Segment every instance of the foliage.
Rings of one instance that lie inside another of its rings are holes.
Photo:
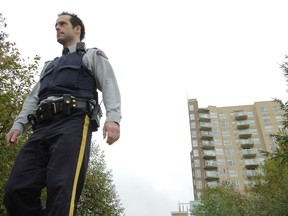
[[[211,187],[204,190],[202,196],[200,204],[196,206],[193,212],[195,216],[224,216],[231,215],[236,216],[253,215],[253,209],[249,209],[249,205],[251,205],[250,201],[253,197],[249,197],[235,189],[232,184],[224,183],[216,187]]]
[[[14,119],[21,109],[24,100],[31,87],[35,83],[34,79],[38,66],[38,61],[41,59],[37,56],[35,57],[32,63],[29,63],[29,59],[27,60],[21,58],[19,50],[16,48],[16,44],[7,41],[8,36],[3,30],[7,25],[4,19],[0,13],[0,114],[0,156],[1,160],[0,167],[0,199],[3,200],[4,186],[7,181],[8,176],[17,153],[26,137],[23,136],[18,145],[14,148],[7,148],[5,141],[5,135],[11,127]],[[0,208],[0,215],[6,215],[6,212],[1,201]]]
[[[112,180],[112,172],[106,169],[105,157],[104,152],[100,150],[99,145],[93,144],[91,150],[91,157],[88,168],[85,185],[82,193],[77,211],[79,215],[88,216],[117,216],[124,215],[124,208],[121,206],[119,198]]]
[[[258,197],[257,203],[254,203],[258,209],[259,215],[270,215],[283,216],[288,215],[287,209],[288,197],[288,167],[283,165],[283,161],[279,158],[275,159],[270,159],[265,162],[262,168],[264,174],[257,179],[253,188],[252,187],[250,193]]]

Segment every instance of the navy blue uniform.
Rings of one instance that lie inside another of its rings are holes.
[[[114,121],[119,123],[121,118],[120,105],[120,95],[113,71],[102,51],[93,48],[87,52],[76,50],[76,45],[69,47],[70,53],[54,60],[45,65],[39,81],[25,101],[22,111],[16,119],[12,128],[24,132],[32,126],[24,117],[30,114],[36,117],[38,122],[32,134],[21,149],[16,159],[5,189],[5,196],[4,200],[9,216],[38,216],[42,215],[57,216],[73,216],[84,182],[89,159],[91,138],[93,129],[91,122],[91,117],[93,109],[97,103],[97,89],[116,94],[114,101],[103,94],[103,99],[107,114],[106,121]],[[40,198],[41,190],[47,187],[47,201],[44,212]]]

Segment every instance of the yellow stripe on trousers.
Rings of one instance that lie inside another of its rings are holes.
[[[75,174],[73,187],[71,200],[70,205],[69,216],[73,216],[74,212],[74,208],[76,192],[79,176],[80,171],[82,164],[85,151],[86,143],[87,139],[87,135],[90,119],[86,114],[85,121],[83,129],[82,138],[79,155],[76,169],[76,173]]]

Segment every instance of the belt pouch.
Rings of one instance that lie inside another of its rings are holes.
[[[63,114],[66,115],[70,115],[71,107],[71,95],[67,94],[64,94],[63,97]]]

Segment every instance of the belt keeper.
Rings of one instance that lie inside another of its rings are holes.
[[[72,106],[71,101],[71,95],[67,94],[64,94],[63,97],[63,114],[68,115],[70,114],[71,108],[71,104]]]

